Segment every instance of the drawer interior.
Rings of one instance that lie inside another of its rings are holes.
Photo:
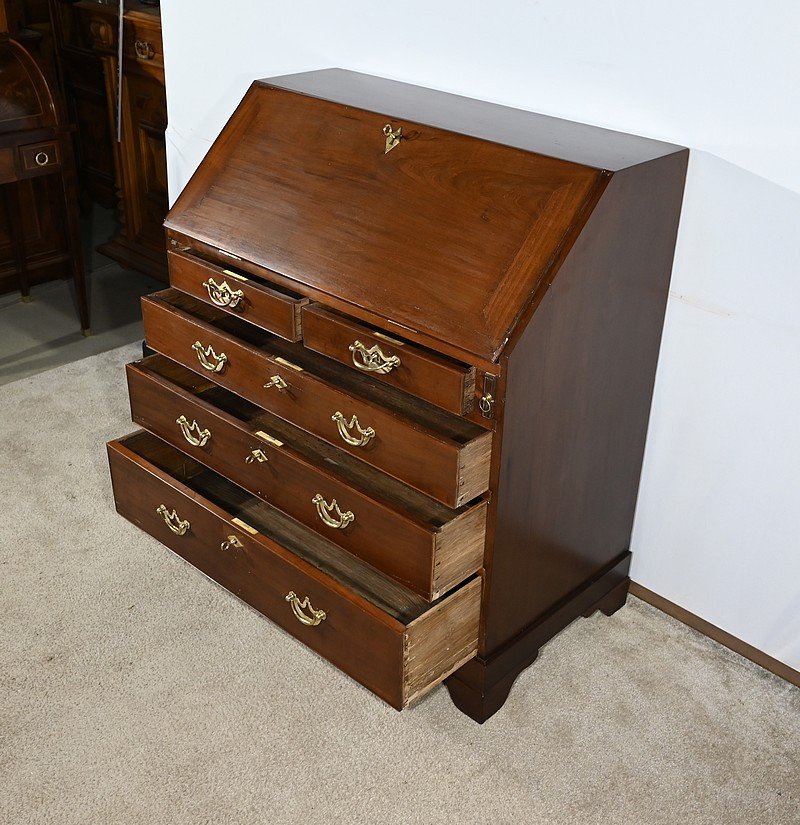
[[[255,431],[260,430],[280,440],[316,465],[331,470],[353,485],[369,491],[371,496],[391,502],[392,506],[435,528],[440,528],[472,508],[480,497],[454,510],[400,482],[382,472],[323,441],[163,356],[157,354],[141,361],[138,365],[224,412]]]
[[[342,390],[388,408],[396,410],[414,422],[460,445],[465,445],[485,434],[485,430],[478,425],[452,414],[447,413],[398,389],[374,380],[329,358],[314,353],[299,343],[288,342],[176,290],[168,289],[149,296],[149,300],[158,300],[213,326],[221,332],[230,334],[252,346],[264,350],[265,354],[284,358]]]
[[[439,602],[432,603],[408,590],[362,561],[202,465],[149,433],[140,430],[120,441],[124,446],[179,481],[235,518],[276,542],[297,556],[333,578],[403,624],[409,624],[436,606]]]

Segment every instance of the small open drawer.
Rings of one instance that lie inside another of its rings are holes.
[[[145,338],[153,349],[271,412],[454,509],[485,493],[489,486],[492,433],[463,418],[455,416],[308,350],[301,344],[289,343],[217,310],[171,288],[142,298]]]
[[[233,266],[223,267],[204,259],[190,251],[168,251],[168,258],[170,283],[173,287],[244,319],[257,326],[291,341],[298,341],[301,337],[301,308],[309,300],[272,284],[265,283]]]
[[[481,577],[474,577],[449,596],[432,605],[208,469],[148,433],[138,432],[108,445],[115,502],[119,513],[269,618],[397,709],[407,706],[476,655],[481,591]]]
[[[318,304],[308,304],[302,309],[304,345],[311,349],[458,415],[467,415],[473,409],[475,392],[475,368],[409,342],[403,341]]]
[[[488,502],[482,498],[454,510],[439,503],[162,356],[158,354],[126,366],[133,421],[380,570],[430,601],[439,598],[482,567]]]

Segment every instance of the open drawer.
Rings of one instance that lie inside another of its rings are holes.
[[[170,282],[172,286],[291,341],[298,341],[301,337],[301,309],[308,299],[260,280],[233,267],[222,267],[188,251],[168,251],[168,258]]]
[[[133,421],[370,564],[431,601],[439,597],[482,568],[488,502],[482,498],[454,510],[439,503],[162,356],[155,355],[126,367]]]
[[[315,303],[307,305],[302,309],[304,345],[311,349],[423,399],[458,415],[468,414],[473,409],[475,392],[475,367],[464,364],[420,346],[396,338],[340,313]]]
[[[475,576],[446,598],[431,604],[147,432],[139,432],[107,445],[117,511],[399,710],[406,706],[476,655],[482,579]]]
[[[492,434],[471,422],[448,413],[306,349],[303,345],[286,342],[175,290],[165,290],[141,299],[147,343],[154,349],[276,415],[330,443],[450,507],[457,508],[488,490]]]

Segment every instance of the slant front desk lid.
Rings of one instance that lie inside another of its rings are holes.
[[[310,288],[326,293],[401,325],[484,359],[495,360],[539,282],[551,272],[581,227],[614,168],[646,161],[677,147],[341,70],[328,70],[254,82],[168,216],[165,226],[269,269]]]

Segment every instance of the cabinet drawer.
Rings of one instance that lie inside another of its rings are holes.
[[[173,287],[246,320],[261,328],[274,333],[290,341],[298,341],[301,337],[301,308],[308,300],[300,296],[260,283],[251,276],[216,265],[194,255],[169,251],[168,255],[170,282]]]
[[[147,433],[139,432],[107,446],[117,511],[396,708],[407,706],[476,654],[481,588],[481,577],[473,578],[447,598],[430,604],[196,462]]]
[[[472,410],[475,390],[475,368],[458,362],[409,343],[397,340],[345,316],[315,303],[303,308],[304,343],[307,347],[351,367],[421,398],[458,415],[467,414]]]
[[[296,344],[285,342],[172,289],[142,298],[146,340],[152,348],[269,411],[451,507],[459,507],[488,490],[492,433],[372,380]]]
[[[124,50],[126,57],[131,58],[141,64],[150,65],[163,69],[163,51],[161,34],[159,24],[148,25],[145,21],[132,19],[130,16],[126,16],[125,23]]]
[[[482,567],[487,505],[484,499],[454,511],[442,505],[159,355],[127,366],[129,392],[133,420],[151,432],[256,495],[431,601],[441,596]]]
[[[22,167],[25,173],[33,173],[48,170],[59,166],[61,161],[59,147],[57,142],[47,141],[23,146],[19,149]]]

